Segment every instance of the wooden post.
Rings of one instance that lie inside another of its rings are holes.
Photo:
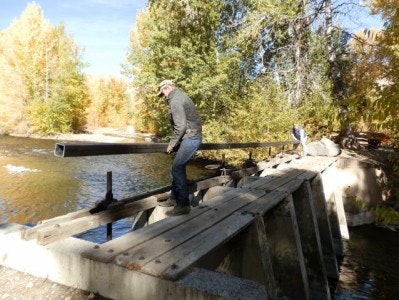
[[[260,256],[263,269],[263,272],[265,276],[265,284],[268,295],[271,299],[277,298],[277,289],[275,280],[274,275],[269,249],[271,247],[270,243],[267,238],[266,234],[266,230],[264,221],[263,216],[257,216],[254,223],[255,225],[257,238],[260,251]]]
[[[262,260],[267,258],[266,253],[270,256],[271,264],[272,274],[266,274],[271,277],[266,280],[268,291],[272,295],[277,293],[277,298],[281,298],[286,297],[290,299],[310,299],[310,293],[307,272],[305,267],[304,258],[300,242],[299,231],[293,201],[292,195],[289,195],[275,207],[267,212],[263,218],[268,252],[265,252]],[[251,269],[246,272],[252,273]]]
[[[321,243],[325,266],[326,266],[327,277],[335,280],[339,280],[339,269],[336,255],[334,245],[332,232],[329,218],[327,208],[325,196],[323,190],[323,184],[322,179],[319,173],[311,182],[311,187],[319,230]]]
[[[222,163],[221,161],[222,168],[225,168],[226,164],[226,161],[225,154],[222,154]]]
[[[311,299],[331,299],[326,270],[324,263],[321,245],[320,236],[312,194],[310,187],[309,181],[305,181],[296,192],[293,193],[293,200],[296,218],[299,230],[300,243],[301,243],[308,279]]]

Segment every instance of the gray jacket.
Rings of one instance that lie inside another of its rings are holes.
[[[169,111],[170,120],[173,128],[173,133],[169,145],[175,148],[181,141],[183,139],[196,136],[200,138],[202,137],[202,129],[201,120],[197,112],[194,104],[190,98],[184,92],[177,88],[169,94],[167,99],[170,110]]]

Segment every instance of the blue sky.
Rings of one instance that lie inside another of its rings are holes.
[[[89,74],[106,74],[119,75],[121,68],[120,66],[124,61],[129,43],[129,33],[134,24],[137,13],[145,8],[147,4],[147,0],[36,0],[35,2],[41,6],[45,19],[55,26],[64,23],[67,34],[71,34],[74,40],[80,47],[85,49],[83,59],[91,65],[84,71]],[[29,3],[34,1],[18,0],[0,0],[0,31],[8,27],[14,19],[19,17]]]
[[[108,74],[119,75],[121,69],[120,65],[124,62],[129,44],[129,33],[134,24],[137,13],[145,8],[147,4],[147,0],[36,0],[35,2],[41,6],[45,18],[55,26],[59,25],[62,22],[65,26],[66,32],[72,35],[75,42],[82,48],[84,48],[84,61],[91,65],[84,71],[89,74]],[[8,27],[15,18],[18,18],[25,9],[28,3],[33,2],[26,0],[0,0],[0,31]],[[351,32],[356,31],[365,27],[381,27],[381,22],[377,16],[370,16],[366,13],[354,13],[359,11],[359,6],[354,6],[353,11],[345,16],[343,21]]]

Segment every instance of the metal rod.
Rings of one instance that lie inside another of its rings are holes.
[[[107,190],[105,200],[111,202],[113,201],[112,184],[112,173],[113,172],[109,171],[107,173]],[[108,223],[106,227],[107,229],[106,233],[107,241],[113,240],[112,239],[112,222],[110,223]]]
[[[168,143],[56,143],[55,148],[54,155],[60,157],[70,157],[87,156],[106,155],[132,154],[147,153],[165,153],[167,148]],[[284,145],[299,143],[296,141],[284,141],[280,142],[263,142],[241,143],[202,143],[199,150],[208,150],[231,149],[245,148],[266,147],[280,147]]]
[[[109,201],[111,201],[113,200],[112,185],[112,171],[108,171],[107,174],[107,190],[105,199]]]

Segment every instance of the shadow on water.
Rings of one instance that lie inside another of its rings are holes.
[[[53,152],[56,141],[31,139],[0,136],[0,222],[11,222],[20,224],[33,225],[39,221],[79,210],[85,208],[90,208],[105,197],[106,189],[106,173],[112,170],[113,180],[113,195],[115,199],[122,199],[170,184],[169,169],[172,157],[164,154],[122,155],[67,158],[54,157]],[[338,300],[361,299],[390,300],[399,298],[399,233],[371,226],[363,226],[350,229],[350,239],[346,244],[346,254],[341,264],[340,278],[333,298]],[[79,235],[80,238],[102,244],[106,239],[106,227],[104,226]],[[189,179],[197,178],[211,174],[199,161],[191,161],[188,168]],[[113,224],[113,238],[130,230],[132,219],[124,219]]]

